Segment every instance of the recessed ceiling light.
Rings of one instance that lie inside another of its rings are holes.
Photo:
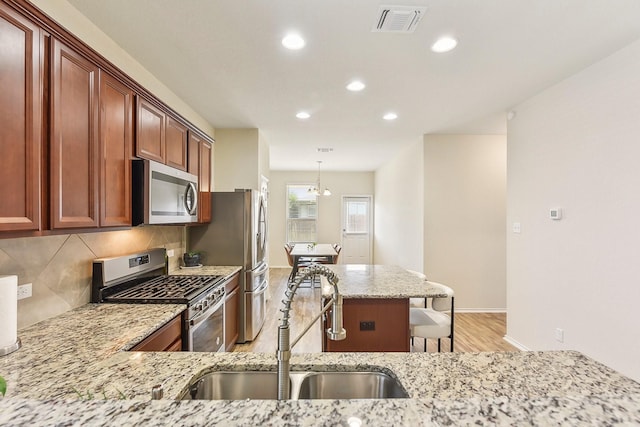
[[[310,118],[310,114],[307,112],[301,111],[296,114],[296,117],[300,119],[306,119]]]
[[[457,46],[457,41],[454,37],[445,36],[438,39],[431,47],[431,51],[438,53],[442,53],[450,51]]]
[[[288,49],[295,50],[302,49],[305,45],[305,41],[299,34],[295,33],[290,33],[285,36],[282,40],[282,45]]]
[[[392,112],[388,112],[390,113],[386,113],[383,117],[384,120],[388,120],[389,121],[397,119],[397,114]]]
[[[364,83],[358,80],[355,80],[351,82],[345,87],[350,91],[360,91],[364,89],[366,87]]]

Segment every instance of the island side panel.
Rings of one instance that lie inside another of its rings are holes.
[[[330,352],[406,352],[410,351],[409,310],[409,299],[356,299],[343,299],[343,306],[344,327],[347,332],[347,339],[340,341],[331,341],[323,332],[323,351]],[[329,312],[324,323],[325,331],[331,324],[331,316]]]

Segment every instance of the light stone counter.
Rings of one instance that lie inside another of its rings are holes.
[[[170,271],[170,275],[222,275],[226,278],[241,270],[241,266],[202,266],[200,267],[182,267],[171,272]]]
[[[399,266],[385,265],[336,265],[328,264],[324,265],[335,272],[339,278],[338,288],[343,298],[392,299],[416,298],[446,296],[440,293],[439,289],[434,287],[427,281]],[[330,297],[332,293],[330,288],[323,286],[323,296]],[[322,283],[327,284],[326,279],[322,276]]]
[[[411,398],[380,400],[250,401],[174,401],[197,375],[216,370],[275,369],[275,354],[253,353],[149,353],[125,351],[185,308],[180,305],[89,304],[18,332],[24,346],[13,354],[0,358],[0,373],[8,382],[7,396],[0,400],[0,425],[238,425],[346,425],[350,417],[357,416],[367,425],[489,424],[611,424],[615,422],[640,424],[640,384],[576,352],[452,353],[433,354],[417,353],[320,353],[291,355],[292,370],[381,370],[395,376],[403,385]],[[157,384],[164,384],[164,400],[150,402],[150,389]],[[80,400],[79,394],[92,396],[91,400]]]

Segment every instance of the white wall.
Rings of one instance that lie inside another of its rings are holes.
[[[238,188],[253,189],[261,189],[261,176],[269,177],[269,146],[258,129],[254,128],[217,128],[216,133],[214,164],[214,191],[232,191]]]
[[[148,90],[208,135],[214,137],[214,128],[171,90],[156,78],[153,74],[153,70],[146,69],[76,9],[64,0],[30,0],[33,4],[107,59]]]
[[[424,271],[429,279],[452,287],[456,293],[456,305],[459,309],[479,311],[505,311],[506,304],[506,135],[424,135]]]
[[[322,171],[321,176],[322,187],[328,187],[332,191],[332,196],[322,196],[318,198],[318,242],[325,243],[337,243],[341,241],[341,201],[343,195],[374,195],[374,172],[340,172]],[[287,204],[286,191],[286,184],[316,183],[317,179],[317,172],[297,171],[270,171],[269,186],[270,195],[269,202],[269,259],[272,267],[284,267],[288,265],[283,246],[286,241],[286,208]]]
[[[260,189],[257,171],[259,167],[259,132],[257,128],[239,129],[231,129],[217,128],[214,161],[214,191],[232,191],[239,188],[252,189]]]
[[[374,258],[374,264],[398,265],[416,271],[424,271],[423,256],[424,233],[423,229],[424,207],[423,148],[422,141],[404,149],[399,155],[392,159],[376,170],[375,175],[375,194],[374,203],[375,207]]]
[[[516,108],[517,115],[508,126],[508,198],[507,221],[509,231],[513,222],[521,222],[522,234],[508,233],[507,246],[508,336],[531,349],[572,349],[580,351],[640,381],[640,325],[637,312],[640,301],[640,228],[638,224],[640,203],[640,42],[637,42],[534,97]],[[564,217],[557,222],[548,218],[551,207],[562,207]],[[564,329],[564,344],[554,340],[555,328]]]

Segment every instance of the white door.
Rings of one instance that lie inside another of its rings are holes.
[[[339,257],[339,263],[344,264],[371,264],[372,260],[372,196],[343,196],[342,201],[342,250]]]

